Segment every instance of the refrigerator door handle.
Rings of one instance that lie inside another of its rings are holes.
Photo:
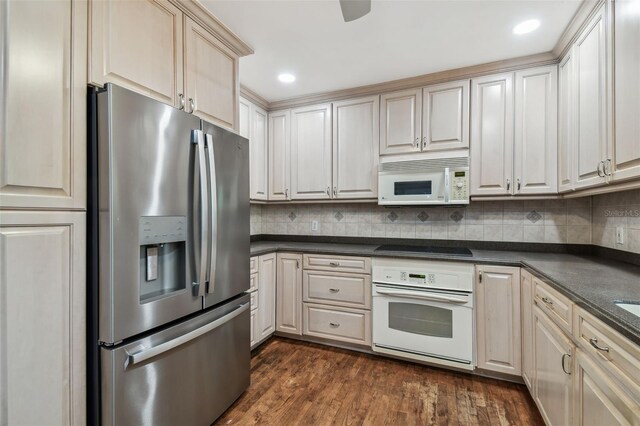
[[[209,207],[207,177],[207,170],[205,152],[205,140],[204,133],[200,130],[194,130],[192,142],[197,145],[196,153],[198,158],[199,172],[200,206],[200,258],[199,271],[197,271],[197,282],[192,283],[197,296],[203,296],[205,289],[209,245],[208,240],[209,229],[208,212]]]
[[[208,163],[210,178],[209,182],[210,188],[210,196],[211,216],[209,229],[210,231],[210,243],[209,250],[210,264],[207,290],[207,293],[213,293],[215,288],[217,239],[217,186],[216,173],[213,138],[212,134],[205,134],[208,156]]]
[[[240,305],[231,312],[201,327],[181,336],[161,344],[132,354],[128,354],[128,365],[133,365],[141,363],[171,350],[178,347],[203,335],[227,323],[249,309],[250,303],[245,303]]]

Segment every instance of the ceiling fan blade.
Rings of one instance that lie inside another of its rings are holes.
[[[371,11],[371,0],[340,0],[340,4],[343,16],[345,22],[349,22],[355,20],[364,16]]]

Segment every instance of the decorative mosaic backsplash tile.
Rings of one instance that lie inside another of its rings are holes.
[[[329,204],[253,205],[251,211],[251,234],[325,235],[336,236],[391,237],[426,239],[445,239],[589,244],[591,240],[591,199],[587,198],[562,200],[475,202],[464,208],[428,207],[385,208],[372,204]],[[318,221],[318,232],[311,232],[311,221]]]
[[[592,223],[592,240],[593,244],[615,249],[633,252],[640,254],[640,189],[618,193],[598,195],[593,197]],[[623,244],[618,243],[616,237],[616,227],[621,227],[623,231]]]

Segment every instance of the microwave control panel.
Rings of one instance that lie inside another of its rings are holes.
[[[451,192],[451,196],[450,200],[459,200],[468,203],[469,197],[469,170],[453,170],[450,172]]]

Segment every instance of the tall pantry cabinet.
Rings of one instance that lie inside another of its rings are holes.
[[[86,194],[86,96],[87,2],[77,0],[57,0],[46,2],[14,1],[0,3],[0,50],[5,61],[4,76],[0,80],[0,92],[3,98],[0,107],[0,195],[0,370],[0,424],[82,424],[86,423],[85,402],[85,220]]]

